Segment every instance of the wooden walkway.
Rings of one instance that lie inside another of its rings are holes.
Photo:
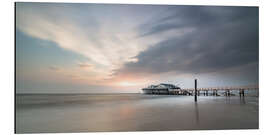
[[[211,95],[218,96],[219,91],[223,91],[225,96],[229,96],[232,95],[232,91],[239,91],[239,95],[242,96],[246,95],[245,94],[245,91],[248,90],[257,90],[260,88],[257,86],[252,85],[254,86],[250,86],[234,87],[218,87],[202,88],[197,88],[197,93],[196,93],[199,97],[200,94],[207,95],[205,96]],[[179,94],[186,95],[193,95],[195,94],[195,88],[191,88],[187,89],[184,88],[184,89],[179,90]]]

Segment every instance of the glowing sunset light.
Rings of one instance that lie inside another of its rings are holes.
[[[124,82],[120,82],[119,85],[122,86],[126,86],[124,87],[129,86],[134,86],[139,84],[131,82],[122,81]]]
[[[133,5],[99,4],[43,3],[34,3],[18,2],[16,6],[16,92],[21,93],[75,93],[105,93],[140,92],[142,88],[152,84],[167,83],[178,84],[182,87],[188,88],[193,87],[194,74],[201,81],[198,87],[239,86],[258,84],[258,65],[259,61],[258,32],[258,9],[253,7],[213,7],[157,5]]]

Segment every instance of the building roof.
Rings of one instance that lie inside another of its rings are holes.
[[[157,85],[151,85],[146,88],[148,89],[179,89],[181,88],[172,84],[161,83]]]

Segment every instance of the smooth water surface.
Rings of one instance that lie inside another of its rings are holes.
[[[85,132],[108,131],[150,131],[173,130],[193,130],[202,129],[206,130],[217,129],[258,129],[258,97],[249,97],[241,98],[237,96],[226,97],[222,96],[217,97],[213,96],[199,96],[196,104],[193,96],[165,95],[154,95],[132,94],[16,94],[16,133],[33,133],[56,132]]]

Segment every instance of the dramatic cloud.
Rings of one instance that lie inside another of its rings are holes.
[[[139,91],[142,87],[151,83],[167,82],[180,83],[185,87],[190,87],[189,83],[193,82],[194,77],[201,79],[200,86],[244,85],[258,83],[259,46],[258,35],[258,7],[228,7],[206,6],[182,6],[160,5],[83,4],[51,3],[16,3],[16,33],[20,46],[15,53],[20,55],[17,66],[20,89],[36,89],[39,85],[43,88],[57,89],[76,88],[85,90],[89,88],[91,92],[99,92],[94,89],[122,89],[132,87],[134,91]],[[47,48],[47,52],[42,55],[29,56],[31,54],[38,54]],[[34,61],[31,60],[34,56]]]
[[[194,74],[200,73],[215,72],[229,68],[241,66],[253,63],[258,63],[258,9],[251,7],[188,7],[170,7],[167,14],[172,14],[169,16],[162,16],[145,24],[140,27],[141,34],[140,38],[146,38],[150,36],[156,36],[162,38],[161,33],[165,33],[172,30],[177,31],[193,29],[181,35],[177,34],[165,39],[140,53],[135,58],[139,61],[126,63],[124,67],[116,72],[116,74],[135,74],[139,73],[144,74],[156,74],[168,72],[193,73]]]
[[[87,58],[89,63],[93,66],[92,71],[96,73],[102,71],[102,75],[105,74],[109,75],[113,69],[117,69],[126,62],[135,61],[132,57],[136,56],[138,53],[146,48],[143,42],[135,38],[137,36],[137,32],[135,28],[141,19],[137,18],[145,18],[139,14],[141,14],[146,10],[152,10],[150,9],[146,9],[136,13],[131,12],[136,8],[127,6],[119,6],[120,9],[112,5],[80,4],[60,4],[38,3],[16,3],[16,27],[23,32],[29,35],[37,38],[54,42],[61,48],[81,55]]]

